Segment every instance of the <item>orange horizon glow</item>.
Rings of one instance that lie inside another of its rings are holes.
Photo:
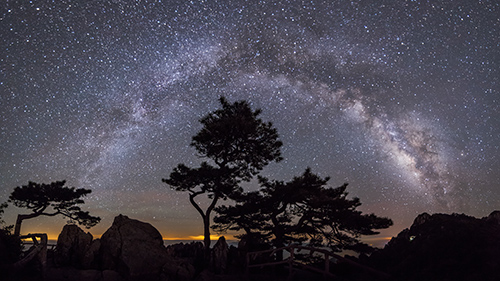
[[[199,241],[203,241],[205,236],[201,235],[195,235],[197,236],[193,236],[173,237],[162,237],[163,240],[171,241],[178,240]],[[211,235],[210,238],[213,241],[217,240],[221,237],[223,236],[228,240],[237,240],[231,235]],[[51,234],[47,234],[48,238],[48,240],[57,240],[59,235],[59,234],[55,235]],[[100,239],[102,235],[92,235],[94,240],[95,239]]]
[[[203,241],[205,236],[201,235],[197,235],[195,236],[173,237],[162,237],[163,240],[168,241],[182,240],[187,241]],[[379,237],[362,239],[364,240],[370,244],[376,244],[372,242],[384,241],[386,243],[392,239],[394,237],[390,236],[385,236],[387,237]],[[219,239],[219,238],[223,236],[228,240],[238,240],[238,239],[231,235],[211,235],[210,238],[213,241],[215,241]],[[59,235],[54,235],[48,234],[48,240],[57,240]],[[100,239],[102,235],[92,235],[94,240],[95,239]]]
[[[204,236],[202,235],[198,235],[196,236],[177,237],[163,237],[163,240],[187,240],[202,241],[204,240]],[[229,235],[230,236],[223,235],[217,236],[219,235],[210,235],[210,240],[217,240],[221,237],[223,236],[227,239],[225,240],[235,240],[235,238],[233,236]]]
[[[388,241],[392,239],[394,237],[390,236],[385,236],[387,237],[382,237],[368,238],[368,237],[365,239],[364,240],[376,241],[385,240],[383,241]]]

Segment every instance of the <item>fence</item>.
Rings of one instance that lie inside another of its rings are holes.
[[[48,241],[47,234],[27,234],[29,235],[20,236],[21,239],[32,239],[33,247],[30,252],[27,253],[25,257],[15,263],[11,266],[11,270],[13,273],[17,272],[21,270],[32,260],[37,256],[41,267],[42,276],[45,276],[45,273],[47,261],[47,247]]]
[[[336,263],[341,262],[359,269],[373,276],[383,279],[387,279],[390,277],[388,274],[358,263],[350,259],[345,258],[327,250],[323,249],[292,244],[288,246],[274,249],[247,253],[246,260],[246,274],[250,275],[250,268],[257,267],[273,266],[281,264],[288,264],[289,277],[292,275],[294,267],[300,267],[305,269],[323,274],[325,278],[329,277],[334,278],[334,274],[330,272],[330,263]],[[323,267],[312,266],[308,264],[296,259],[297,255],[296,250],[304,250],[309,251],[309,256],[313,256],[316,253],[323,256],[324,262]],[[281,261],[274,259],[275,254],[281,251],[282,252],[286,251],[289,252],[289,256]],[[258,256],[262,256],[266,254],[267,258],[271,258],[270,262],[256,263],[252,264],[252,261],[255,261]],[[334,261],[331,261],[333,257]]]
[[[344,258],[337,255],[332,252],[322,249],[317,248],[298,245],[293,244],[286,247],[262,251],[255,252],[251,252],[247,253],[246,260],[246,272],[248,276],[251,267],[258,267],[273,266],[281,264],[288,264],[289,276],[292,274],[294,267],[300,267],[309,270],[317,272],[322,274],[326,277],[335,277],[335,275],[330,272],[330,258],[335,258],[336,260]],[[309,255],[312,257],[316,253],[323,255],[324,263],[323,268],[315,267],[302,262],[296,258],[297,256],[296,250],[300,251],[303,250],[309,251]],[[253,264],[252,263],[257,257],[266,254],[268,255],[266,256],[272,258],[276,253],[285,251],[289,252],[289,256],[286,258],[280,261],[275,260],[268,262]]]

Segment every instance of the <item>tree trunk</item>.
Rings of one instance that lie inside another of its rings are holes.
[[[209,264],[210,258],[210,246],[211,242],[210,235],[210,214],[208,214],[203,218],[204,228],[204,258],[206,263]]]
[[[211,213],[214,208],[216,205],[219,198],[219,196],[215,195],[210,205],[207,209],[204,218],[204,234],[205,254],[205,259],[209,264],[210,260],[210,246],[211,242],[210,231],[210,219]]]
[[[280,224],[277,218],[278,214],[279,214],[285,211],[286,207],[286,205],[284,205],[273,213],[271,217],[271,220],[273,224],[273,228],[272,233],[273,233],[275,237],[274,242],[274,246],[276,249],[284,246],[284,241],[285,231],[281,225]],[[277,251],[276,254],[276,260],[278,261],[282,261],[283,259],[283,251]]]
[[[16,221],[14,233],[14,235],[19,236],[20,234],[21,227],[22,221],[23,219],[21,214],[18,214]]]
[[[204,253],[205,265],[208,266],[210,262],[210,246],[211,242],[210,237],[210,216],[212,211],[217,203],[219,196],[215,195],[210,205],[204,213],[201,208],[194,199],[197,195],[202,194],[201,192],[199,193],[192,193],[188,196],[191,203],[199,213],[203,219],[204,233]]]
[[[14,235],[19,236],[20,234],[22,222],[23,220],[32,218],[37,217],[42,214],[35,213],[33,214],[27,214],[29,215],[23,214],[18,214],[16,221],[14,233]]]

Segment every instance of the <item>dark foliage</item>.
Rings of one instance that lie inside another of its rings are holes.
[[[207,159],[197,168],[192,168],[180,163],[172,172],[169,178],[161,180],[177,191],[189,192],[189,201],[199,213],[203,220],[204,226],[204,241],[207,252],[210,245],[210,216],[218,201],[238,197],[242,192],[239,182],[249,181],[265,166],[272,161],[281,161],[280,148],[282,144],[278,139],[277,131],[270,122],[264,122],[257,117],[261,114],[260,110],[253,111],[247,101],[241,101],[229,103],[223,96],[220,100],[222,108],[210,113],[201,119],[202,129],[193,137],[190,145],[194,147],[202,159]],[[196,196],[205,194],[212,201],[204,211],[195,200]]]
[[[13,226],[4,226],[5,223],[2,218],[4,212],[7,207],[7,203],[2,203],[4,204],[0,204],[0,267],[6,265],[16,262],[19,258],[21,254],[22,246],[21,241],[18,236],[12,234],[12,230]]]
[[[91,215],[86,211],[82,211],[79,205],[84,203],[83,197],[91,193],[91,190],[81,188],[69,187],[65,186],[66,181],[58,181],[47,184],[39,184],[31,181],[26,185],[16,187],[11,194],[8,200],[16,206],[22,208],[27,208],[33,212],[30,214],[20,214],[17,219],[15,229],[15,234],[19,236],[22,221],[28,219],[40,216],[52,216],[61,215],[67,217],[72,221],[78,222],[79,224],[89,228],[96,225],[101,219]]]
[[[337,251],[348,249],[360,252],[369,252],[374,249],[358,240],[360,236],[378,234],[375,230],[389,227],[392,223],[391,219],[378,217],[373,214],[363,214],[355,209],[361,205],[359,198],[347,199],[346,184],[333,189],[326,186],[329,178],[322,178],[312,173],[308,168],[301,176],[293,178],[290,182],[273,181],[260,177],[261,189],[257,192],[251,192],[239,197],[235,206],[223,206],[216,208],[218,215],[214,219],[215,224],[213,228],[219,231],[235,230],[233,231],[245,230],[244,237],[256,237],[260,239],[269,239],[276,248],[295,242],[300,243],[307,241],[312,246],[322,246],[326,245]]]
[[[264,198],[261,192],[247,192],[249,193],[242,194],[236,198],[237,204],[233,206],[219,206],[216,210],[219,215],[214,218],[215,225],[213,227],[217,232],[236,231],[244,230],[246,233],[235,236],[238,238],[246,237],[259,240],[266,239],[270,236],[260,231],[267,225],[268,215],[266,215],[267,208],[266,208],[257,202],[263,202]]]
[[[257,174],[264,166],[273,161],[279,161],[282,159],[280,149],[282,142],[278,140],[277,130],[273,127],[271,122],[264,122],[257,117],[262,113],[260,109],[253,111],[247,101],[241,101],[230,104],[223,96],[220,101],[223,108],[210,113],[199,121],[204,126],[193,138],[191,144],[202,157],[212,159],[218,167],[226,169],[231,172],[233,177],[249,180],[252,176]]]

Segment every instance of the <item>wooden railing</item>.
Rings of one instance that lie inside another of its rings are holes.
[[[34,247],[31,251],[27,253],[27,255],[20,260],[13,264],[11,267],[12,272],[17,272],[21,270],[32,260],[37,256],[40,263],[42,272],[42,276],[44,276],[47,262],[47,247],[48,241],[47,234],[27,234],[29,235],[20,236],[21,239],[30,239],[31,237]],[[36,239],[39,238],[40,240]]]
[[[345,258],[327,250],[323,249],[292,244],[288,246],[275,249],[247,253],[246,258],[246,273],[248,276],[250,272],[250,268],[272,266],[282,264],[288,264],[289,276],[292,275],[294,267],[299,267],[323,274],[324,277],[335,277],[335,275],[330,272],[330,263],[344,263],[359,269],[369,274],[382,279],[388,279],[390,276],[384,272],[379,271],[370,267],[360,264],[350,259]],[[312,266],[298,259],[297,258],[297,254],[295,250],[304,250],[309,251],[309,256],[314,258],[314,254],[317,253],[323,256],[324,262],[323,268]],[[281,261],[275,260],[275,254],[281,251],[282,252],[286,251],[289,252],[289,256]],[[259,256],[267,258],[270,261],[261,263],[251,263]],[[335,261],[331,261],[332,257]]]
[[[255,267],[275,266],[281,264],[288,264],[289,276],[292,275],[294,267],[299,267],[320,273],[327,277],[335,277],[335,275],[330,272],[330,258],[344,259],[330,251],[323,249],[292,244],[288,246],[275,249],[247,253],[246,260],[246,273],[249,274],[250,268]],[[297,259],[296,250],[300,251],[303,250],[309,251],[309,256],[313,257],[315,253],[323,255],[324,265],[322,269],[317,267],[312,266]],[[274,257],[276,253],[286,251],[290,254],[288,257],[280,261],[275,260]],[[258,256],[269,258],[272,260],[268,262],[251,264]]]

